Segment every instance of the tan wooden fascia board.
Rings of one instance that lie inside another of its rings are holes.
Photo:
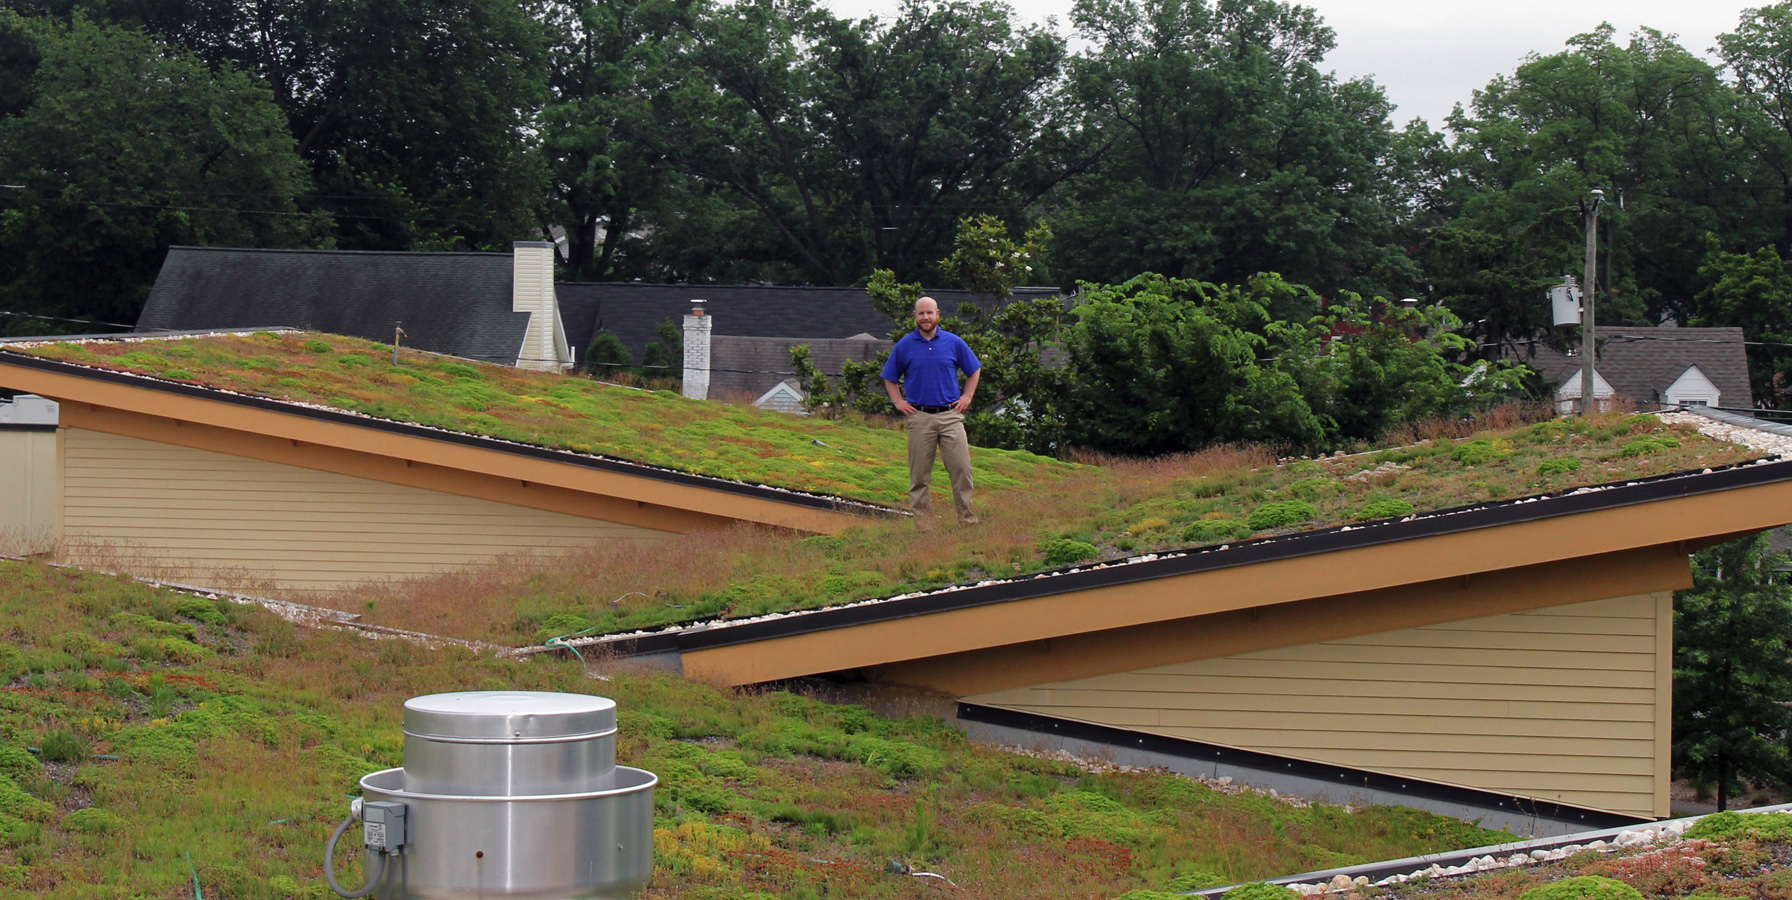
[[[1688,559],[1671,547],[1650,547],[1593,557],[1552,562],[1482,574],[1288,603],[1231,610],[1204,616],[1075,635],[891,664],[866,671],[874,680],[905,684],[962,696],[1292,646],[1609,598],[1691,587]]]
[[[683,655],[685,671],[696,677],[741,684],[847,670],[1223,612],[1434,581],[1646,547],[1673,546],[1714,536],[1766,529],[1792,522],[1792,480],[1761,484],[1258,563],[815,631],[744,643],[687,650]]]
[[[295,414],[13,364],[0,357],[0,385],[70,403],[129,411],[156,417],[420,463],[458,471],[483,474],[701,514],[727,520],[750,522],[812,533],[834,533],[864,521],[851,513],[810,507],[680,483],[503,452],[499,450],[313,418]]]
[[[63,404],[60,416],[64,428],[84,429],[394,484],[678,534],[722,530],[733,521],[692,511],[591,494],[482,473],[450,469],[425,463],[206,425],[79,403]]]

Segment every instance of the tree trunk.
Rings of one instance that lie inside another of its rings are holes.
[[[1717,808],[1719,812],[1727,810],[1728,797],[1729,767],[1727,755],[1720,751],[1717,758],[1717,771],[1718,775],[1717,792]]]

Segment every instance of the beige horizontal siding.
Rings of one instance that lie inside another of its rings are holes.
[[[0,553],[38,553],[53,546],[59,523],[60,502],[59,481],[56,470],[58,437],[57,432],[0,429]]]
[[[1665,815],[1670,597],[1656,593],[1346,638],[965,697],[976,703],[1641,816]]]
[[[610,540],[660,539],[669,534],[643,528],[82,429],[64,429],[62,520],[72,548],[153,562],[178,577],[208,584],[247,577],[301,590],[333,589],[364,581],[417,576],[511,554],[557,552]]]

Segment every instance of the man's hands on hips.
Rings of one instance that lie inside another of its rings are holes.
[[[920,411],[916,407],[904,400],[897,400],[894,405],[897,411],[905,417],[912,415]]]
[[[962,414],[967,411],[972,402],[972,397],[968,394],[962,394],[959,399],[950,406],[956,412]]]

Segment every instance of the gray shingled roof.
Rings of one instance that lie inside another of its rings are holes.
[[[801,343],[810,346],[812,363],[824,374],[838,377],[845,361],[863,362],[874,359],[890,347],[890,342],[877,337],[820,339],[713,335],[711,339],[711,371],[709,393],[711,399],[749,396],[754,399],[795,374],[790,363],[790,350]]]
[[[137,324],[137,331],[182,330],[289,326],[391,342],[395,322],[403,321],[407,347],[513,365],[527,328],[529,314],[512,312],[512,256],[507,253],[435,253],[272,250],[175,246],[171,247]]]
[[[1639,327],[1610,326],[1596,332],[1601,347],[1597,370],[1617,394],[1645,404],[1660,402],[1661,394],[1693,364],[1721,391],[1721,406],[1753,407],[1743,334],[1741,328]],[[1536,346],[1534,357],[1521,354],[1516,358],[1537,368],[1553,390],[1580,370],[1580,356],[1570,357],[1548,347]]]
[[[863,332],[885,337],[895,324],[875,310],[864,288],[562,282],[555,285],[568,340],[580,360],[599,329],[616,334],[638,363],[644,346],[653,340],[656,324],[669,320],[680,326],[692,299],[704,299],[706,312],[714,317],[715,334],[811,339],[846,338]],[[949,316],[974,296],[965,290],[928,290]],[[1053,288],[1018,288],[1016,299],[1029,299],[1057,294]]]

